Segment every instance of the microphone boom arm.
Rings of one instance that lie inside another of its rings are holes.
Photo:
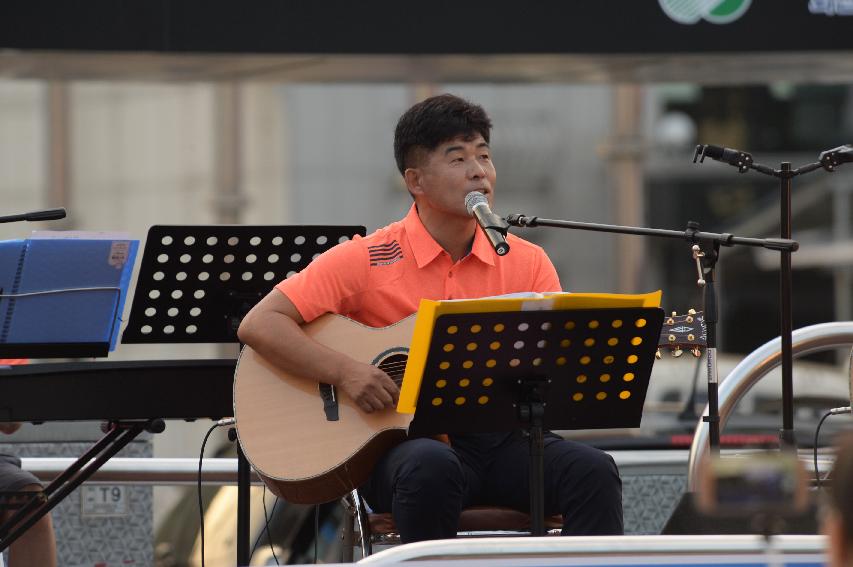
[[[510,224],[502,217],[492,212],[484,213],[480,210],[477,210],[477,214],[482,220],[483,228],[494,230],[501,233],[505,237],[507,234]]]

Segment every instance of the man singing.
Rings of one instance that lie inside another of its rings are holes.
[[[416,312],[421,299],[465,299],[519,292],[560,292],[560,279],[543,249],[511,234],[506,238],[512,249],[507,256],[498,256],[465,208],[466,194],[479,191],[492,203],[495,195],[496,173],[490,150],[491,120],[480,106],[446,93],[416,104],[402,115],[395,130],[394,150],[396,163],[414,203],[405,217],[365,237],[344,242],[318,257],[302,272],[278,284],[244,319],[239,330],[239,339],[281,369],[331,384],[355,401],[364,412],[393,411],[400,390],[385,372],[316,343],[299,326],[326,313],[339,313],[371,327],[388,326]],[[403,542],[455,537],[462,508],[474,505],[506,506],[525,511],[529,509],[528,444],[519,432],[451,435],[448,443],[432,438],[411,438],[389,451],[378,463],[361,491],[373,511],[392,513]],[[615,463],[608,454],[547,432],[545,438],[545,513],[563,515],[563,535],[611,535],[623,533],[621,482]]]

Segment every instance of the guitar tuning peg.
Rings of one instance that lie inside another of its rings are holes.
[[[673,357],[677,358],[683,355],[683,352],[680,346],[676,346],[674,350],[673,351]]]
[[[662,355],[660,349],[657,349],[655,353],[655,358],[658,360],[662,359]]]
[[[693,315],[697,314],[696,313],[695,309],[691,308],[688,310],[688,314]]]
[[[677,316],[677,312],[676,311],[672,311],[671,313],[671,317],[673,317],[673,318]]]
[[[701,355],[701,350],[698,348],[700,347],[693,347],[690,352],[695,358],[699,358]]]

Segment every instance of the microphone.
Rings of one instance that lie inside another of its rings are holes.
[[[56,220],[65,218],[66,214],[66,210],[63,208],[42,210],[4,216],[0,217],[0,223],[24,221],[28,221],[32,222],[37,221],[41,221]]]
[[[853,161],[853,145],[848,144],[822,152],[819,157],[819,161],[826,171],[832,172],[839,164],[846,163]]]
[[[693,164],[699,159],[699,163],[703,163],[706,157],[737,167],[740,173],[745,173],[753,162],[753,157],[748,153],[734,149],[711,145],[697,145],[694,153]]]
[[[494,249],[497,255],[502,256],[507,254],[510,248],[505,238],[508,226],[509,226],[504,219],[495,214],[490,210],[487,198],[481,193],[477,191],[472,191],[465,196],[465,205],[469,215],[473,216]]]

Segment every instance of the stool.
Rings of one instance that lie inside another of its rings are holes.
[[[343,527],[344,561],[352,561],[352,551],[355,544],[361,547],[363,558],[371,554],[373,544],[384,545],[397,545],[401,542],[391,513],[368,513],[357,489],[342,499],[347,513]],[[493,506],[477,506],[464,509],[461,513],[457,537],[477,537],[530,536],[530,517],[528,513],[509,508]],[[562,515],[547,516],[544,521],[547,535],[560,535],[563,523]],[[359,526],[356,532],[355,525]]]

